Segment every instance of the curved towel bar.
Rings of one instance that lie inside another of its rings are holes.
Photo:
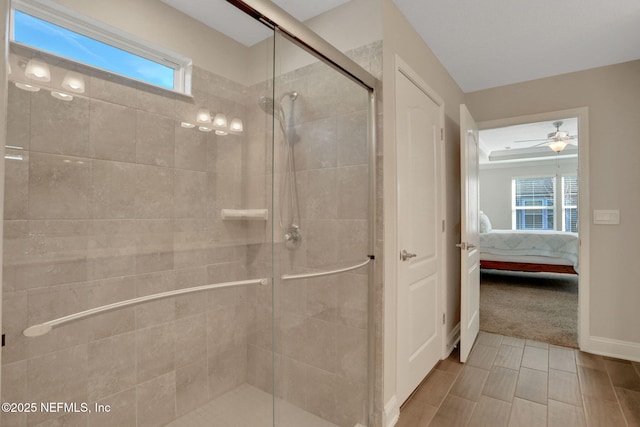
[[[171,297],[181,295],[221,288],[250,285],[268,285],[271,281],[266,278],[220,283],[181,289],[130,299],[86,310],[49,321],[31,326],[27,328],[23,331],[23,335],[30,337],[35,337],[47,334],[55,327],[105,312],[136,305],[143,303]]]
[[[360,263],[352,266],[334,270],[315,273],[302,274],[290,275],[284,275],[280,278],[284,281],[293,280],[298,280],[319,277],[337,274],[357,269],[366,265],[374,259],[370,256],[367,260]]]

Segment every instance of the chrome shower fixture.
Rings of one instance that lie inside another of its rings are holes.
[[[286,248],[290,250],[296,250],[302,243],[302,236],[299,225],[300,214],[297,190],[295,162],[293,144],[296,140],[294,126],[294,116],[293,112],[294,102],[298,96],[298,92],[290,91],[282,94],[278,99],[277,105],[271,97],[261,96],[258,100],[258,105],[264,111],[278,120],[283,137],[283,145],[282,150],[284,171],[280,196],[279,221]],[[283,100],[289,99],[288,121],[283,106]]]

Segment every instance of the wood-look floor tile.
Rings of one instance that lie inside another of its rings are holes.
[[[587,396],[583,396],[587,421],[587,425],[590,427],[602,427],[625,426],[625,422],[623,418],[620,406],[617,402],[602,400]]]
[[[438,409],[437,407],[418,401],[410,401],[403,409],[400,414],[399,420],[396,424],[396,427],[426,427],[435,415]]]
[[[471,421],[468,427],[507,427],[511,410],[511,403],[485,396],[480,396],[471,418]]]
[[[467,365],[489,370],[493,364],[498,351],[498,347],[488,346],[476,343],[467,361]]]
[[[549,348],[549,344],[544,342],[537,341],[528,339],[526,339],[526,345],[529,346],[545,349],[547,349]]]
[[[503,337],[502,344],[517,347],[524,348],[526,342],[525,339],[513,337]]]
[[[621,405],[623,413],[627,421],[629,427],[640,427],[640,392],[636,391],[619,388],[615,389]]]
[[[566,371],[568,372],[577,373],[576,363],[574,354],[574,350],[553,346],[549,346],[549,368]]]
[[[440,405],[456,379],[457,375],[453,373],[444,371],[438,369],[434,369],[413,396],[411,400],[414,400],[432,405],[436,407]]]
[[[583,352],[579,350],[575,350],[576,362],[578,366],[584,366],[592,369],[603,370],[604,372],[605,368],[604,360],[601,356]]]
[[[518,347],[502,344],[499,349],[495,360],[493,365],[518,370],[521,364],[524,348],[525,347]]]
[[[503,336],[496,334],[480,331],[477,340],[476,344],[484,345],[492,347],[500,347],[503,339]]]
[[[610,361],[627,364],[632,364],[633,362],[628,360],[622,359],[617,358],[608,356],[602,356],[602,358],[606,361]]]
[[[625,363],[617,361],[605,360],[605,366],[608,374],[614,387],[618,387],[629,390],[640,391],[640,377],[634,367],[631,363]]]
[[[518,379],[518,371],[497,366],[494,366],[491,370],[488,377],[482,392],[483,395],[491,397],[508,402],[512,402]]]
[[[547,423],[547,406],[542,404],[537,403],[522,399],[515,398],[512,406],[509,424],[507,425],[510,427],[546,427]]]
[[[548,397],[547,396],[547,380],[548,374],[545,372],[533,369],[522,367],[519,373],[515,395],[517,397],[546,405]]]
[[[527,344],[524,349],[523,358],[520,366],[547,372],[548,368],[548,358],[549,350],[537,347],[533,347]]]
[[[437,365],[436,364],[436,369],[454,373],[454,374],[458,374],[463,368],[464,364],[460,362],[460,357],[457,349],[450,354],[448,358],[443,360],[439,361]]]
[[[548,427],[586,427],[586,423],[583,410],[581,406],[579,407],[564,403],[552,400],[548,400]]]
[[[570,404],[576,406],[582,406],[582,400],[578,377],[577,374],[569,372],[550,369],[549,371],[548,398],[554,400]]]
[[[471,366],[465,366],[463,370],[459,375],[450,392],[450,394],[475,402],[476,402],[484,386],[486,380],[489,374],[489,371]]]
[[[436,413],[433,419],[428,425],[430,427],[463,427],[467,425],[475,407],[475,403],[465,399],[451,395],[448,395]]]
[[[583,395],[592,397],[603,400],[616,401],[615,394],[609,378],[606,372],[595,369],[579,366],[578,369],[578,375],[579,377],[581,390]]]

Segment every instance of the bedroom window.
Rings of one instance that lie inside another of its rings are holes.
[[[512,180],[513,201],[512,216],[512,228],[518,230],[554,230],[555,218],[555,177],[537,177],[533,178],[516,178]]]
[[[14,43],[92,67],[119,75],[130,79],[184,94],[190,94],[191,60],[177,53],[170,51],[86,17],[52,2],[44,2],[40,0],[14,0],[11,18],[11,31],[10,40]]]
[[[578,211],[577,207],[578,201],[578,183],[577,176],[562,176],[562,223],[563,227],[562,231],[573,232],[578,232]]]

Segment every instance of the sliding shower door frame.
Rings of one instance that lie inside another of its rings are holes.
[[[375,262],[376,222],[376,121],[377,89],[379,82],[376,78],[346,55],[303,24],[294,17],[269,0],[226,0],[231,4],[283,35],[292,42],[362,86],[368,91],[368,120],[367,137],[369,198],[368,215],[369,236],[368,243],[368,254],[371,260]],[[369,267],[368,282],[368,304],[367,308],[368,336],[368,359],[367,374],[368,398],[367,402],[368,412],[368,425],[372,422],[374,418],[376,355],[375,335],[375,279],[376,263],[371,262]]]

